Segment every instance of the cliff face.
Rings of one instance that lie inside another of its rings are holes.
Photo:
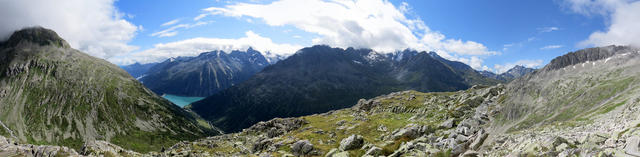
[[[210,131],[199,124],[193,116],[151,92],[120,68],[104,60],[92,57],[69,47],[67,43],[50,30],[42,28],[28,28],[14,33],[8,41],[4,42],[0,48],[0,84],[0,121],[7,127],[2,129],[1,134],[10,137],[15,137],[17,141],[26,143],[49,144],[63,145],[78,149],[85,141],[102,140],[111,141],[124,147],[140,151],[158,150],[162,145],[169,145],[176,141],[196,138],[208,135]]]
[[[631,52],[637,49],[631,47],[625,46],[619,46],[611,45],[613,46],[601,47],[590,48],[579,50],[580,51],[571,52],[562,56],[554,58],[551,62],[542,69],[543,71],[547,71],[559,69],[571,65],[592,61],[599,60],[607,58],[617,54]]]

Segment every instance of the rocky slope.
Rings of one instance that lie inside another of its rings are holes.
[[[609,47],[592,48],[573,52],[555,59],[542,69],[508,84],[506,93],[496,111],[491,129],[495,136],[489,136],[490,142],[487,147],[494,155],[519,154],[557,155],[578,154],[582,156],[594,156],[600,154],[628,155],[637,153],[638,142],[635,140],[638,136],[640,100],[640,66],[640,49],[622,46],[607,46]]]
[[[325,112],[331,110],[350,107],[361,98],[371,98],[379,95],[402,90],[414,90],[426,92],[435,91],[455,91],[469,88],[472,84],[484,84],[491,85],[496,84],[500,81],[484,77],[465,64],[445,60],[436,55],[427,53],[407,50],[393,54],[380,54],[368,49],[344,49],[325,46],[314,46],[302,49],[292,56],[264,69],[245,82],[199,101],[192,104],[192,110],[227,132],[235,132],[248,127],[259,121],[267,120],[277,117],[288,117],[306,115]]]
[[[352,108],[296,118],[276,119],[259,123],[238,133],[212,137],[192,142],[183,142],[162,153],[169,155],[176,154],[187,154],[219,156],[244,155],[267,156],[305,155],[310,156],[464,156],[640,156],[640,80],[640,49],[628,47],[612,46],[571,53],[567,55],[590,56],[595,55],[582,53],[598,53],[613,54],[608,57],[595,60],[587,58],[579,58],[562,67],[564,60],[555,60],[541,70],[517,79],[508,84],[489,87],[481,87],[477,86],[465,91],[440,93],[422,93],[414,91],[397,92],[367,100],[361,100]]]
[[[194,139],[210,135],[210,129],[205,128],[189,113],[154,94],[120,68],[104,60],[95,58],[72,48],[52,30],[37,27],[17,31],[6,41],[0,44],[0,124],[1,122],[0,134],[10,138],[20,143],[60,145],[78,149],[86,142],[97,140],[110,141],[126,148],[144,152],[152,150],[159,150],[162,146],[172,145],[175,141]]]
[[[250,48],[246,52],[240,51],[225,52],[219,51],[206,52],[194,57],[184,57],[172,58],[157,64],[150,68],[139,80],[147,87],[159,95],[166,94],[170,94],[184,96],[196,96],[203,97],[208,96],[245,81],[268,65],[270,64],[261,53]]]

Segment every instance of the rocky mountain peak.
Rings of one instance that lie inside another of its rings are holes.
[[[589,48],[580,50],[563,55],[555,58],[547,65],[543,69],[543,71],[548,71],[563,68],[567,66],[576,64],[608,58],[614,55],[636,51],[638,50],[629,46],[622,46],[610,45],[612,46]]]
[[[70,47],[68,43],[65,40],[58,36],[58,34],[52,30],[37,26],[38,27],[30,27],[19,30],[13,33],[9,39],[5,42],[7,46],[11,46],[11,47],[15,46],[24,41],[27,42],[31,42],[42,46],[47,45],[53,45],[59,47],[67,48]]]
[[[505,75],[510,75],[514,78],[520,77],[528,73],[535,71],[536,70],[532,68],[528,68],[521,65],[517,65],[515,66],[507,71],[508,72],[502,73]]]

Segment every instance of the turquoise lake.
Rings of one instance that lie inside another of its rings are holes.
[[[183,107],[197,101],[204,99],[206,97],[192,97],[180,96],[168,94],[166,94],[162,95],[162,97],[168,100],[181,107]]]

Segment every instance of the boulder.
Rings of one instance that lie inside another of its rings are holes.
[[[377,131],[385,132],[388,131],[387,127],[383,125],[379,125],[377,129]]]
[[[349,157],[349,153],[345,151],[341,152],[339,152],[332,155],[331,157]]]
[[[339,149],[334,148],[330,150],[325,156],[326,157],[331,157],[340,151],[337,150]]]
[[[580,143],[586,144],[584,143],[599,145],[604,144],[604,142],[608,139],[608,135],[599,133],[593,133],[595,134],[591,134],[580,140]]]
[[[638,157],[640,157],[640,137],[638,136],[633,136],[628,139],[627,140],[625,145],[626,145],[624,149],[626,154]]]
[[[358,149],[362,147],[364,143],[364,140],[362,136],[354,134],[342,140],[340,143],[339,149],[343,151],[355,149]]]
[[[485,131],[480,131],[474,140],[469,147],[474,150],[478,150],[478,148],[482,145],[484,141],[488,136],[488,134],[486,133],[483,132]]]
[[[88,156],[96,156],[100,154],[110,153],[115,154],[120,154],[128,156],[139,156],[142,154],[133,151],[124,149],[119,146],[116,145],[105,141],[89,141],[85,143],[81,149],[81,150],[80,154]]]
[[[397,130],[392,133],[392,139],[395,140],[404,137],[411,139],[414,139],[418,137],[422,134],[421,129],[423,127],[420,127],[414,124],[409,124],[403,128]]]
[[[268,121],[260,122],[254,125],[247,129],[248,132],[265,133],[267,133],[269,137],[275,137],[287,132],[293,130],[297,129],[308,123],[306,120],[299,118],[276,118]]]
[[[256,153],[266,149],[272,144],[273,144],[273,140],[271,139],[261,139],[263,140],[258,140],[257,142],[253,144],[252,151],[254,153]]]
[[[345,124],[346,122],[346,120],[341,120],[336,123],[337,126],[341,126]]]
[[[370,110],[376,106],[380,104],[380,102],[379,101],[375,101],[372,99],[370,100],[360,99],[356,105],[354,107],[355,109],[364,111],[368,111]]]
[[[440,127],[443,128],[448,129],[453,127],[454,125],[454,119],[452,118],[449,119],[440,124]]]
[[[313,149],[313,144],[312,144],[307,140],[300,140],[296,142],[291,146],[291,149],[294,154],[295,155],[300,156],[310,154]]]
[[[374,147],[372,147],[366,151],[365,155],[377,156],[381,154],[382,153],[382,149],[378,147],[372,146]]]
[[[477,152],[472,150],[468,150],[470,151],[467,151],[460,156],[465,157],[477,157],[481,155]]]

